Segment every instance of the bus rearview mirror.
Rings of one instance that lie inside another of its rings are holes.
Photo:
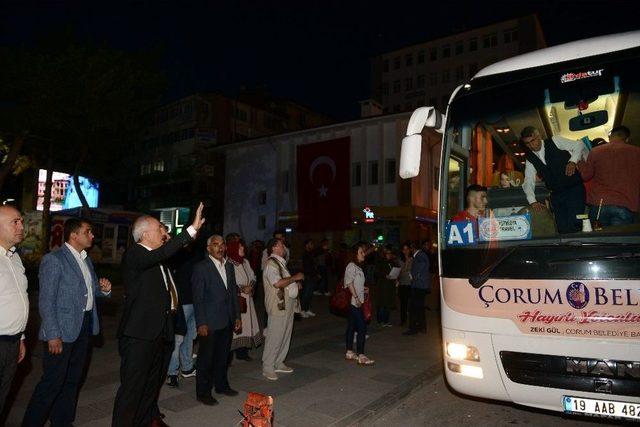
[[[401,178],[406,179],[415,177],[419,174],[421,149],[422,138],[420,134],[415,135],[410,135],[403,138],[401,148],[399,174]]]
[[[601,111],[596,111],[579,115],[569,120],[569,129],[572,131],[581,131],[589,129],[606,124],[608,121],[608,112],[605,110],[599,110]]]

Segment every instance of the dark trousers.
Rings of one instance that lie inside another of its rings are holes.
[[[378,307],[377,309],[376,318],[378,323],[385,324],[389,323],[390,316],[390,312],[389,308],[385,307]]]
[[[244,360],[248,358],[249,356],[249,348],[247,347],[240,347],[235,350],[235,355],[236,359],[240,360]]]
[[[408,304],[411,290],[410,286],[398,286],[398,295],[400,303],[400,308],[401,324],[404,325],[407,320],[408,308]]]
[[[559,233],[573,233],[581,231],[582,227],[582,221],[576,218],[576,216],[585,213],[585,187],[581,184],[560,192],[552,192],[551,197],[551,203],[554,213],[557,229]]]
[[[63,343],[61,354],[54,355],[49,352],[47,341],[43,343],[43,374],[34,391],[25,413],[23,426],[42,427],[49,418],[52,426],[70,426],[75,418],[78,391],[85,365],[92,327],[92,312],[85,312],[80,334],[74,342]]]
[[[364,354],[364,350],[365,344],[367,327],[362,307],[357,307],[350,305],[348,321],[346,333],[346,349],[352,351],[353,351],[353,346],[354,336],[357,332],[356,345],[356,354]]]
[[[0,342],[0,415],[3,409],[6,398],[11,388],[12,381],[17,368],[19,351],[20,339],[19,335],[14,337],[1,337]]]
[[[590,205],[589,216],[592,223],[598,220],[603,227],[630,224],[634,223],[634,213],[626,207],[613,205],[604,205],[600,207],[597,205]],[[598,218],[598,211],[600,211],[600,217]]]
[[[124,336],[119,339],[119,351],[121,359],[120,374],[121,384],[116,395],[112,422],[112,426],[137,426],[150,423],[153,417],[157,416],[159,411],[157,404],[158,395],[167,371],[168,363],[173,347],[173,341],[167,341],[163,332],[159,337],[153,340],[146,340]]]
[[[303,283],[303,287],[301,291],[300,301],[301,305],[301,310],[306,311],[310,310],[311,301],[313,296],[313,291],[315,290],[316,280],[311,278],[309,279],[305,279]]]
[[[328,270],[326,266],[318,266],[318,271],[321,277],[320,278],[317,283],[316,289],[314,290],[324,293],[328,292]]]
[[[161,388],[165,381],[169,366],[171,361],[172,353],[175,347],[175,342],[173,341],[169,342],[165,340],[165,347],[163,352],[163,356],[161,372],[161,377],[160,384],[158,388],[158,392],[152,408],[151,413],[152,418],[157,418],[161,417],[161,413],[158,404],[159,392]]]
[[[409,302],[409,329],[413,332],[426,330],[426,323],[425,306],[427,291],[426,289],[411,288],[411,292]]]
[[[230,388],[227,375],[229,353],[232,339],[232,332],[230,323],[226,328],[215,330],[210,330],[206,337],[198,336],[199,348],[196,369],[196,393],[198,397],[210,396],[213,388],[218,392],[224,391]]]

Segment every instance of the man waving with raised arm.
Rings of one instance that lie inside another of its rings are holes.
[[[150,216],[142,216],[135,221],[132,232],[135,243],[123,255],[122,267],[125,290],[124,310],[118,331],[121,365],[120,369],[121,383],[116,396],[112,424],[118,426],[165,425],[159,416],[155,402],[164,379],[163,360],[173,350],[173,315],[179,303],[175,286],[167,268],[163,264],[166,260],[194,238],[205,221],[202,214],[204,204],[200,203],[192,225],[176,237],[165,242],[161,222]]]

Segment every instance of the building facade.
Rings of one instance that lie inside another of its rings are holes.
[[[215,147],[247,139],[269,135],[302,128],[308,123],[315,125],[329,123],[330,119],[307,108],[290,101],[257,99],[246,96],[235,99],[216,93],[198,93],[161,106],[149,114],[147,129],[143,139],[134,148],[132,155],[123,161],[124,169],[130,171],[128,186],[128,208],[144,212],[155,211],[171,229],[180,229],[183,216],[189,217],[189,211],[201,200],[207,206],[209,225],[213,231],[221,231],[222,221],[225,159],[214,151]]]
[[[537,16],[531,15],[506,21],[395,50],[375,57],[372,64],[372,97],[380,102],[385,113],[408,111],[421,106],[434,106],[444,109],[454,88],[473,77],[483,67],[507,58],[542,48],[546,46],[542,30]]]
[[[441,141],[441,135],[430,129],[425,129],[421,168],[432,173],[423,173],[411,180],[401,180],[398,175],[400,148],[410,113],[374,117],[246,141],[224,147],[226,162],[235,166],[226,170],[225,187],[224,233],[239,232],[247,241],[268,240],[275,229],[285,229],[295,249],[300,250],[305,238],[329,238],[335,244],[342,242],[350,244],[360,240],[397,244],[406,239],[434,238],[438,192],[438,175]],[[302,145],[326,141],[350,141],[350,190],[351,230],[317,233],[302,233],[297,230],[298,217],[297,148]]]

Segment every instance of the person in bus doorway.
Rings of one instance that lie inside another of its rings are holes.
[[[477,221],[478,217],[485,216],[485,212],[487,204],[487,187],[476,184],[472,184],[467,187],[466,192],[466,202],[467,208],[464,210],[457,213],[452,219],[454,221]]]
[[[551,192],[551,205],[554,212],[556,226],[559,233],[573,233],[581,231],[581,221],[575,217],[585,212],[585,189],[576,167],[577,163],[583,156],[584,144],[573,141],[557,135],[543,140],[538,130],[532,126],[527,126],[520,132],[526,160],[523,188],[528,202],[535,212],[541,212],[546,206],[537,200],[535,194],[535,184],[536,174],[541,176],[547,189]]]
[[[634,223],[634,214],[640,211],[640,148],[630,143],[630,130],[624,126],[620,126],[613,129],[610,133],[610,143],[599,146],[591,151],[586,161],[578,162],[578,168],[583,180],[589,182],[589,190],[587,194],[587,202],[590,207],[589,214],[592,221],[598,220],[604,226],[620,225]]]

